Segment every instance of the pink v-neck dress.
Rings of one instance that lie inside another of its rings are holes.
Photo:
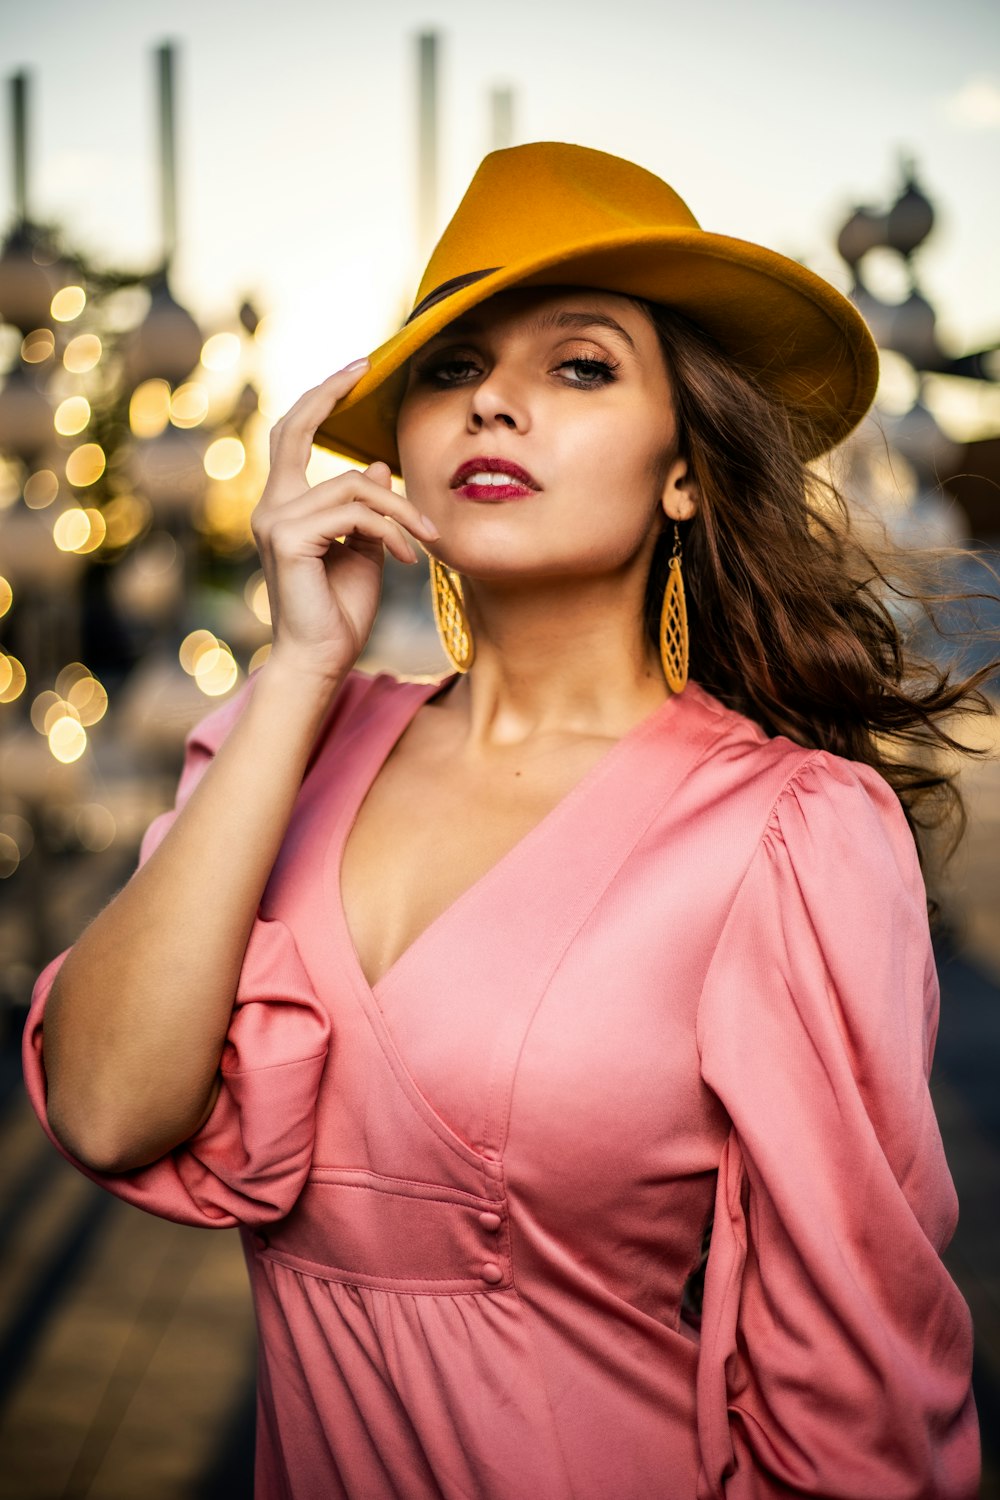
[[[636,725],[531,832],[425,930],[372,989],[364,979],[339,900],[340,855],[360,804],[391,749],[439,684],[352,673],[328,712],[249,940],[212,1115],[192,1139],[148,1168],[95,1180],[145,1210],[190,1224],[240,1228],[259,1325],[258,1500],[759,1500],[808,1495],[854,1500],[973,1500],[978,1459],[969,1311],[940,1261],[958,1210],[927,1086],[939,997],[914,844],[894,794],[872,769],[765,734],[693,683]],[[253,690],[255,677],[191,731],[177,799],[181,807]],[[63,953],[38,977],[23,1053],[31,1098],[47,1131],[41,1014]],[[682,1317],[682,1291],[715,1215],[700,1329]],[[139,858],[147,859],[177,814],[168,811],[150,825]]]

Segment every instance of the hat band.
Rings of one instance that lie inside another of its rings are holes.
[[[430,307],[464,287],[477,281],[502,268],[492,267],[464,274],[446,281],[442,283],[420,301],[407,318],[403,327]]]

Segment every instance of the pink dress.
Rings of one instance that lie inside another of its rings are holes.
[[[539,824],[425,930],[373,988],[366,983],[347,929],[338,887],[342,849],[361,802],[394,743],[439,684],[352,673],[326,716],[246,951],[214,1112],[193,1138],[148,1168],[95,1180],[146,1211],[195,1225],[240,1227],[259,1325],[257,1500],[760,1500],[801,1495],[856,1500],[974,1500],[979,1470],[969,1311],[939,1258],[956,1225],[957,1204],[927,1086],[939,997],[915,847],[894,793],[869,767],[771,738],[693,683],[626,733]],[[176,803],[181,807],[253,690],[255,677],[191,731]],[[61,954],[38,977],[24,1045],[27,1086],[47,1130],[40,1021]],[[715,1213],[700,1330],[682,1316],[681,1293]],[[139,859],[148,858],[177,813],[151,823]]]

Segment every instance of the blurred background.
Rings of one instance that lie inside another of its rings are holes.
[[[705,0],[699,5],[510,0],[501,8],[380,0],[365,6],[248,0],[236,11],[178,0],[169,7],[39,1],[2,10],[0,173],[0,1495],[19,1500],[251,1496],[254,1328],[237,1236],[178,1227],[130,1210],[72,1171],[46,1142],[20,1091],[19,1038],[34,980],[134,871],[142,831],[173,798],[186,731],[238,687],[269,650],[269,607],[247,521],[265,478],[268,427],[306,388],[381,342],[406,319],[426,257],[486,151],[534,139],[566,140],[625,155],[663,177],[685,197],[705,228],[759,241],[798,258],[855,298],[883,349],[878,406],[836,462],[854,502],[908,548],[956,545],[950,583],[991,589],[1000,545],[1000,9],[979,0],[841,0],[835,9],[781,0]],[[1000,767],[996,728],[979,720],[959,730],[983,752],[960,773],[971,820],[960,855],[927,877],[944,913],[937,941],[944,1000],[932,1090],[962,1208],[948,1261],[977,1321],[976,1389],[985,1441],[985,1497],[1000,1495],[1000,1093]],[[389,561],[380,617],[360,666],[418,675],[443,671],[424,572]],[[946,612],[930,652],[970,667],[993,657],[1000,615],[984,601]],[[316,452],[310,478],[341,472],[348,461]]]

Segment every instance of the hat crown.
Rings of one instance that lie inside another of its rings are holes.
[[[454,278],[579,246],[581,242],[639,229],[699,229],[698,222],[680,196],[654,174],[629,161],[598,150],[560,142],[535,142],[491,152],[483,159],[459,205],[431,255],[415,299],[416,304]]]

